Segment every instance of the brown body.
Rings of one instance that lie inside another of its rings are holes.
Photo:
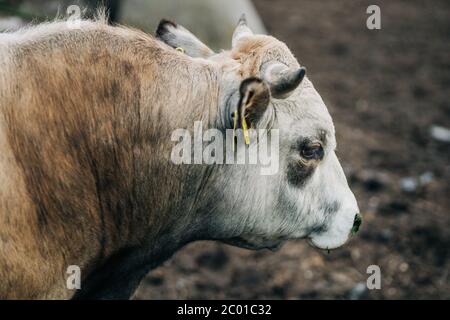
[[[168,245],[167,255],[184,242],[183,237],[164,240],[162,236],[178,226],[180,217],[170,215],[177,205],[175,198],[183,193],[182,174],[178,168],[170,166],[170,133],[174,128],[187,126],[188,116],[209,116],[203,91],[207,90],[212,98],[215,89],[209,86],[212,74],[206,65],[182,63],[187,58],[147,35],[134,30],[110,27],[101,22],[84,22],[81,29],[70,30],[62,23],[39,27],[0,40],[0,280],[0,298],[70,298],[75,291],[66,289],[67,267],[73,265],[81,266],[83,297],[88,297],[113,281],[127,293],[116,297],[128,296],[148,269],[159,262],[161,247]],[[128,274],[134,274],[135,280],[129,283]]]

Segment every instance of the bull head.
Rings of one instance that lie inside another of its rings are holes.
[[[181,47],[189,57],[208,59],[208,64],[220,70],[220,96],[218,100],[219,114],[224,114],[222,123],[229,129],[232,120],[228,117],[238,111],[239,119],[248,118],[255,127],[264,128],[272,127],[273,123],[281,129],[280,137],[282,148],[280,159],[284,170],[273,180],[253,176],[247,172],[236,173],[239,169],[231,169],[227,176],[240,175],[251,176],[251,182],[245,188],[255,190],[254,197],[261,197],[259,202],[254,203],[263,214],[257,215],[254,208],[243,209],[239,212],[234,212],[237,223],[242,229],[236,237],[221,239],[226,242],[249,248],[268,247],[289,238],[308,238],[316,247],[331,249],[342,245],[347,239],[353,226],[355,230],[359,227],[360,214],[354,195],[349,188],[344,174],[335,153],[336,146],[334,128],[331,117],[320,96],[306,77],[306,69],[300,65],[285,44],[270,36],[255,35],[248,26],[244,14],[239,20],[232,37],[231,50],[215,53],[182,26],[163,20],[160,24],[156,33],[158,38],[173,48]],[[272,185],[276,194],[275,207],[270,209],[261,206],[263,200],[271,197],[269,189]],[[233,218],[228,214],[222,225],[230,225]],[[241,220],[251,221],[252,228],[248,231],[248,225],[242,225]],[[216,187],[224,192],[224,184]],[[274,218],[273,210],[278,212]],[[255,236],[255,232],[263,236]],[[306,85],[300,86],[306,81]]]

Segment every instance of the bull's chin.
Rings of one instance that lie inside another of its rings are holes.
[[[246,249],[253,250],[270,249],[268,250],[276,251],[281,248],[285,241],[283,240],[266,240],[268,239],[261,240],[257,240],[253,239],[250,241],[243,238],[238,237],[222,240],[224,243]]]
[[[322,234],[321,235],[315,236],[311,236],[308,238],[308,242],[313,246],[320,249],[327,250],[331,250],[336,249],[342,246],[347,242],[348,238],[349,237],[338,237],[340,238],[330,237],[326,235]]]

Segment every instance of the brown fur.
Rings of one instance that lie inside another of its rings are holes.
[[[216,75],[206,64],[196,63],[141,32],[120,27],[109,27],[100,22],[90,22],[78,31],[62,27],[27,31],[17,36],[20,41],[9,41],[7,48],[0,52],[0,134],[0,298],[70,298],[75,292],[66,289],[66,267],[73,264],[81,266],[83,279],[90,277],[113,256],[126,249],[135,248],[151,242],[160,235],[179,225],[180,217],[171,213],[177,205],[175,198],[184,192],[182,183],[183,172],[169,163],[170,145],[170,133],[175,128],[192,126],[193,120],[208,120],[213,118],[215,110],[209,110],[217,96]],[[175,245],[183,239],[174,239]]]

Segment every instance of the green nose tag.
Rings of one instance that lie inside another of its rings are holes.
[[[361,215],[357,214],[354,219],[353,227],[352,227],[351,231],[352,235],[355,235],[358,231],[362,222],[362,218]]]

